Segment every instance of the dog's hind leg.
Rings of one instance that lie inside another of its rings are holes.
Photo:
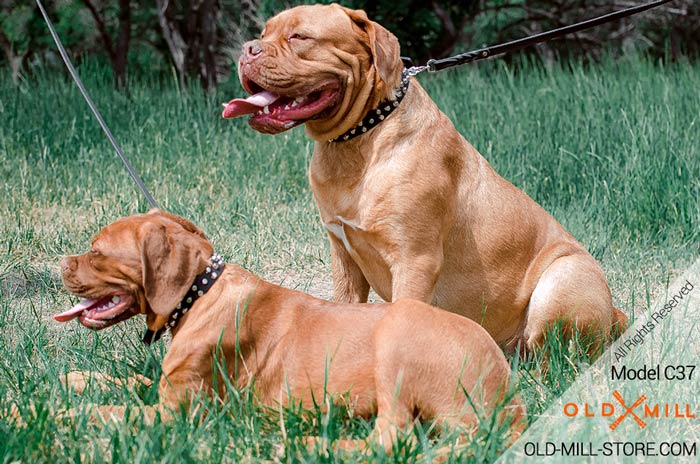
[[[391,451],[402,433],[409,438],[414,422],[413,408],[409,406],[410,402],[408,391],[403,384],[404,379],[403,370],[400,366],[386,351],[380,348],[375,354],[379,357],[375,370],[375,379],[377,399],[377,417],[374,428],[369,438],[384,448],[388,455]],[[392,349],[389,344],[385,344],[384,348]]]
[[[567,336],[575,329],[590,343],[587,352],[594,355],[599,354],[606,338],[610,336],[614,324],[623,326],[627,317],[613,307],[611,294],[603,273],[597,262],[588,254],[575,254],[555,259],[543,272],[530,298],[524,334],[525,345],[528,350],[535,350],[541,347],[547,330],[561,323]]]
[[[366,440],[356,439],[339,439],[332,442],[322,437],[312,436],[304,438],[304,442],[308,450],[313,450],[318,448],[327,449],[331,447],[335,449],[364,452],[369,447],[371,442],[375,442],[384,448],[387,454],[391,454],[394,445],[397,441],[400,433],[404,433],[408,436],[413,422],[407,422],[401,419],[396,420],[383,415],[377,417],[374,429]]]

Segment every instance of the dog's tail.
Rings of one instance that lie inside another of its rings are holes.
[[[613,316],[611,336],[612,340],[616,339],[627,329],[629,321],[627,316],[623,312],[617,308],[613,307]]]

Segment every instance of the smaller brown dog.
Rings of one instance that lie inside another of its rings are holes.
[[[104,228],[93,241],[90,253],[65,258],[62,263],[63,279],[67,290],[87,300],[54,317],[62,323],[77,318],[85,326],[99,330],[139,314],[146,315],[149,331],[158,334],[166,327],[172,328],[172,343],[162,365],[163,375],[159,383],[160,404],[142,412],[151,416],[157,411],[167,417],[168,411],[181,405],[188,406],[199,393],[225,395],[224,387],[214,392],[214,356],[219,345],[225,359],[229,377],[237,388],[252,384],[257,401],[269,406],[281,406],[294,398],[307,408],[328,395],[335,401],[342,400],[359,416],[379,415],[373,435],[389,451],[399,430],[409,429],[416,418],[474,425],[480,416],[493,414],[497,405],[507,403],[497,411],[500,420],[509,421],[516,433],[524,426],[524,408],[517,396],[507,401],[511,369],[500,349],[483,328],[469,319],[408,299],[384,304],[336,304],[266,282],[236,265],[224,265],[201,230],[185,219],[153,209],[149,214],[129,216]],[[101,417],[122,416],[124,407],[105,406],[98,408]],[[82,382],[85,375],[72,373],[67,381]]]

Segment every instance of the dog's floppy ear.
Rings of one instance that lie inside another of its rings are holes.
[[[203,237],[203,233],[195,227],[196,231],[192,231],[178,222],[166,217],[166,220],[151,221],[145,224],[142,230],[142,248],[141,253],[143,286],[146,300],[152,311],[158,316],[167,318],[176,306],[184,297],[195,278],[204,268],[213,251],[211,244]]]
[[[191,222],[188,220],[179,216],[163,211],[157,208],[152,208],[148,213],[148,215],[158,215],[166,218],[181,225],[184,229],[188,231],[196,234],[201,237],[206,239],[205,233]]]
[[[369,38],[369,44],[373,59],[373,64],[383,82],[387,85],[391,86],[398,80],[402,65],[400,57],[400,46],[397,38],[389,31],[379,24],[369,19],[364,10],[354,10],[342,7],[351,20],[361,29],[366,32]]]

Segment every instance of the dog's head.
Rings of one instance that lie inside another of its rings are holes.
[[[90,251],[84,254],[66,257],[61,263],[64,285],[72,293],[85,299],[74,307],[53,317],[62,323],[76,318],[87,327],[98,330],[108,327],[138,314],[146,314],[149,328],[154,329],[163,325],[178,302],[182,300],[195,277],[205,269],[214,250],[203,232],[192,223],[180,217],[157,210],[153,210],[146,214],[136,215],[121,219],[104,228],[93,240]]]
[[[224,105],[223,117],[230,118],[251,114],[250,125],[260,132],[276,134],[306,122],[308,135],[317,140],[328,140],[344,132],[355,125],[380,101],[388,97],[401,78],[402,65],[398,41],[395,36],[378,24],[369,20],[364,11],[334,5],[305,5],[286,10],[268,21],[260,39],[245,43],[239,62],[239,77],[243,86],[252,96],[245,99],[235,99]]]

